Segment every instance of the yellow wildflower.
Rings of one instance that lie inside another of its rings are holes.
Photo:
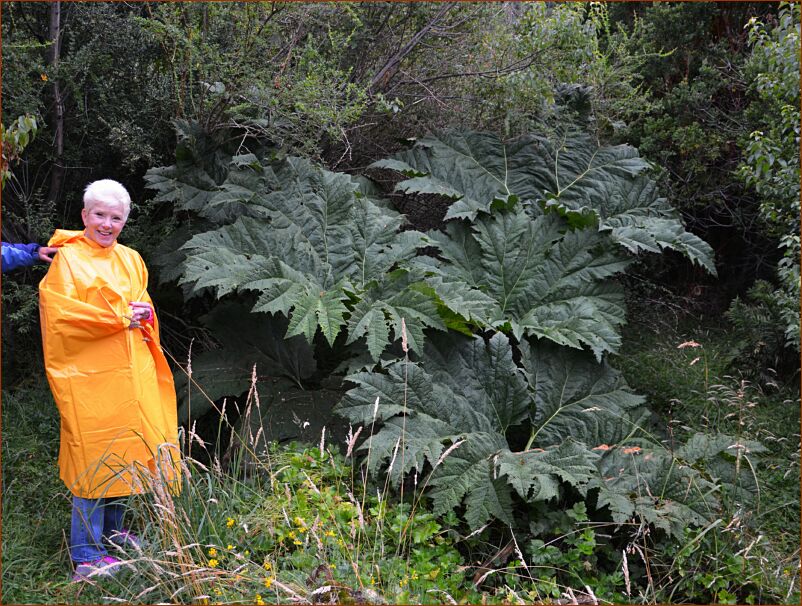
[[[296,534],[294,531],[290,531],[287,536],[292,539],[294,539],[296,538]]]
[[[293,542],[294,545],[299,545],[297,546],[303,545],[303,542],[297,539],[296,538]]]
[[[324,535],[328,537],[334,537],[335,535],[334,531],[330,530],[328,530],[324,532]]]
[[[305,533],[308,529],[305,527],[299,527],[298,530],[298,532],[302,534]]]
[[[265,604],[260,594],[256,594],[255,599],[255,603],[260,606]]]
[[[217,551],[214,547],[208,549],[208,555],[212,557],[216,555],[217,555]]]
[[[214,568],[214,567],[218,566],[219,563],[217,559],[216,559],[213,558],[208,561],[209,568],[210,567]]]
[[[234,545],[230,544],[227,545],[227,550],[231,551],[232,550],[234,549]]]
[[[245,557],[248,557],[250,555],[250,551],[249,550],[245,550],[243,553],[244,558]]]
[[[268,589],[272,586],[273,582],[274,579],[271,577],[266,577],[264,580],[264,584],[267,589]]]
[[[263,564],[263,568],[268,571],[272,569],[272,565],[269,561],[265,561]]]
[[[233,527],[234,526],[236,522],[234,518],[228,517],[226,522],[226,526],[229,528]]]
[[[298,516],[296,516],[293,521],[294,521],[295,525],[300,527],[301,526],[305,526],[305,522],[304,519]]]

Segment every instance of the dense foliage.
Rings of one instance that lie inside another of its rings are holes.
[[[749,23],[749,36],[753,51],[745,69],[752,75],[752,87],[756,97],[748,109],[756,115],[758,128],[750,133],[745,160],[740,167],[740,173],[749,184],[754,186],[761,199],[760,212],[770,231],[778,238],[783,257],[778,263],[779,289],[775,290],[772,297],[779,304],[788,348],[800,349],[800,320],[798,303],[800,298],[800,226],[799,147],[800,141],[799,30],[800,12],[798,4],[786,4],[781,7],[776,26],[770,28],[753,18]],[[764,118],[770,115],[780,120],[769,123]],[[765,307],[764,303],[756,301],[758,307]],[[731,311],[738,317],[736,305]]]
[[[762,449],[759,445],[738,443],[733,437],[697,435],[672,453],[646,432],[642,398],[631,393],[618,373],[606,365],[597,365],[590,356],[550,345],[521,343],[522,369],[513,364],[513,351],[506,337],[498,333],[489,342],[458,336],[433,340],[420,365],[401,362],[388,366],[387,373],[361,373],[348,378],[359,386],[348,393],[338,409],[355,423],[384,425],[364,446],[374,467],[381,461],[391,461],[391,472],[398,477],[413,470],[426,479],[436,514],[464,506],[464,516],[471,530],[480,529],[492,516],[510,525],[518,525],[514,496],[529,504],[558,498],[569,485],[584,497],[593,492],[597,509],[607,508],[614,523],[621,525],[634,517],[678,536],[684,528],[712,522],[720,508],[715,493],[725,488],[706,478],[695,465],[707,466],[713,477],[736,491],[728,497],[748,500],[750,484],[745,466],[736,472],[734,459]]]
[[[760,543],[764,528],[784,505],[765,506],[766,492],[785,495],[789,477],[770,460],[799,435],[748,426],[758,400],[774,423],[798,393],[799,301],[799,5],[783,3],[140,3],[3,3],[3,240],[45,241],[55,227],[77,228],[82,188],[92,179],[110,177],[125,183],[136,201],[122,241],[140,250],[151,268],[166,350],[174,364],[182,424],[194,433],[186,449],[213,468],[194,489],[236,494],[237,518],[249,516],[248,550],[285,559],[292,592],[274,596],[378,601],[575,599],[574,589],[612,601],[782,601],[798,583],[761,593],[770,573],[733,580],[756,557],[772,559],[774,579],[798,558],[798,545],[784,545],[782,558]],[[35,267],[3,277],[3,373],[7,386],[30,385],[40,363],[35,285],[45,268]],[[150,584],[160,599],[214,591],[219,601],[254,600],[253,587],[236,579],[243,557],[222,517],[186,503],[187,542],[230,554],[216,585],[186,586],[178,575]],[[308,518],[324,508],[344,543],[298,540],[299,524],[277,514],[287,490],[296,495],[291,513],[321,533],[324,521]],[[347,555],[370,528],[372,553],[394,550],[379,578],[369,557],[355,570]],[[341,460],[325,456],[324,439],[343,441],[356,459],[348,480]],[[318,592],[319,558],[330,558],[340,592]],[[322,444],[285,457],[270,441],[300,438]],[[688,325],[725,334],[719,359]],[[665,339],[641,352],[653,333],[632,331],[632,324],[658,327]],[[199,567],[216,579],[205,548],[191,548]],[[333,492],[315,492],[303,479],[332,481]],[[149,590],[135,581],[122,599]],[[153,552],[153,563],[174,556]]]

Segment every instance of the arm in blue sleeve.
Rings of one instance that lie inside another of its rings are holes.
[[[38,261],[38,251],[40,247],[37,243],[23,244],[15,244],[2,242],[2,272],[4,273],[22,267],[31,266]]]

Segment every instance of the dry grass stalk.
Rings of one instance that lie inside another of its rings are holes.
[[[359,436],[362,432],[363,426],[360,426],[355,433],[352,432],[352,428],[349,424],[349,431],[346,437],[347,450],[345,457],[347,459],[352,455],[353,449]]]
[[[530,571],[525,558],[517,542],[513,528],[510,526],[511,535],[514,547],[515,552],[519,559],[522,565],[530,579],[532,578]]]
[[[357,511],[360,528],[365,528],[365,522],[363,514],[363,510],[361,505],[355,498],[350,490],[346,492],[350,502],[355,506]]]
[[[393,455],[390,462],[387,472],[387,476],[390,477],[396,458],[397,454],[402,438],[399,436],[394,448]]]
[[[628,565],[628,561],[626,549],[622,550],[623,557],[622,560],[622,569],[624,577],[626,589],[627,596],[631,596],[631,588],[629,570]]]
[[[466,440],[464,438],[459,440],[453,444],[441,454],[433,469],[433,470],[437,468],[450,454],[463,444]]]

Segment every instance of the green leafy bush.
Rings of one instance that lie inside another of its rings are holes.
[[[780,287],[772,294],[781,311],[787,346],[796,352],[800,350],[800,324],[799,309],[800,287],[800,198],[799,169],[800,113],[799,58],[800,52],[799,5],[791,3],[782,3],[775,25],[769,26],[754,18],[748,24],[751,54],[746,66],[755,96],[749,111],[757,116],[760,129],[752,132],[745,151],[745,157],[739,169],[740,176],[757,191],[761,198],[761,214],[773,235],[779,239],[779,247],[783,254],[777,268]],[[744,308],[736,304],[732,311],[736,314]],[[774,119],[770,124],[765,121],[768,115]]]
[[[744,370],[744,374],[752,378],[760,379],[767,369],[784,370],[788,365],[796,362],[796,356],[789,356],[786,348],[789,344],[787,338],[786,312],[790,305],[782,299],[788,294],[775,288],[769,283],[763,280],[755,282],[744,298],[737,297],[731,304],[725,315],[733,326],[738,358]]]
[[[444,327],[430,298],[412,288],[416,277],[400,266],[428,242],[424,235],[414,231],[401,231],[404,217],[360,192],[359,183],[346,174],[329,172],[300,158],[262,159],[252,154],[233,157],[220,167],[226,176],[218,182],[198,165],[176,166],[149,171],[148,186],[160,192],[159,200],[174,202],[179,210],[192,210],[218,227],[193,235],[181,248],[184,259],[177,272],[190,297],[212,288],[219,299],[229,293],[251,291],[259,294],[253,312],[283,313],[290,318],[286,336],[303,335],[310,343],[318,329],[331,345],[347,323],[350,343],[364,336],[372,356],[376,360],[391,340],[388,328],[392,327],[395,340],[400,336],[401,320],[404,316],[413,350],[422,348],[424,326]]]
[[[464,506],[464,518],[472,531],[494,518],[515,525],[516,504],[555,499],[570,485],[583,496],[593,490],[598,508],[607,508],[611,520],[620,525],[634,517],[654,525],[675,536],[686,526],[708,524],[720,507],[717,494],[727,476],[739,477],[747,470],[729,471],[739,447],[736,438],[722,435],[712,438],[700,433],[672,453],[644,429],[643,399],[630,392],[618,373],[584,353],[545,344],[521,343],[521,368],[513,362],[513,350],[507,338],[499,332],[486,343],[481,337],[443,336],[430,338],[421,364],[399,361],[388,365],[380,372],[360,373],[347,378],[356,385],[336,408],[353,423],[382,427],[361,446],[368,454],[368,467],[374,469],[383,461],[396,481],[411,471],[421,476],[437,514]],[[525,440],[516,439],[518,425],[523,425]],[[751,452],[761,452],[758,444],[750,444]]]
[[[184,124],[177,165],[149,171],[149,185],[179,212],[190,212],[200,220],[164,260],[179,267],[167,276],[181,282],[187,295],[213,301],[237,293],[241,304],[215,303],[206,321],[226,334],[219,339],[227,348],[201,355],[200,372],[210,374],[231,365],[239,368],[222,390],[246,390],[254,362],[304,388],[321,368],[320,347],[346,360],[363,338],[366,357],[352,361],[351,389],[335,410],[352,422],[371,428],[362,446],[369,474],[386,468],[389,485],[401,486],[412,477],[438,517],[458,513],[472,532],[497,520],[514,529],[526,528],[527,512],[540,503],[585,503],[602,519],[620,529],[634,520],[675,538],[686,527],[708,525],[719,509],[723,478],[740,477],[745,468],[732,472],[734,438],[697,435],[673,450],[650,432],[644,405],[603,358],[618,349],[626,312],[622,288],[611,278],[624,271],[634,254],[674,249],[707,270],[715,272],[710,247],[688,232],[647,175],[648,164],[629,146],[601,147],[586,135],[562,130],[555,139],[529,135],[507,142],[483,133],[455,133],[424,138],[408,151],[373,165],[405,174],[397,189],[409,195],[438,194],[453,199],[443,231],[424,234],[404,229],[404,220],[359,179],[318,168],[306,160],[260,153],[227,155]],[[255,329],[238,328],[244,311],[273,314]],[[397,360],[386,350],[394,340],[415,360]],[[442,331],[448,325],[466,334]],[[434,256],[420,255],[425,246]]]

